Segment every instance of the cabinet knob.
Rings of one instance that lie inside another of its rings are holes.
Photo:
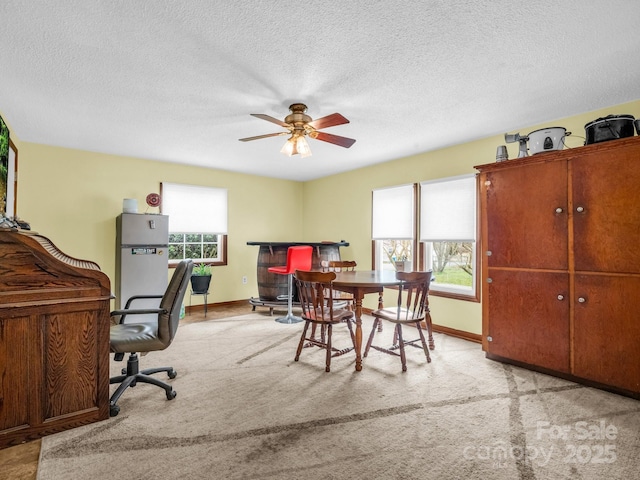
[[[487,283],[492,283],[492,278],[488,277],[486,280]]]
[[[578,300],[579,303],[584,303],[586,302],[586,298],[582,297],[579,297]]]
[[[558,296],[557,294],[557,299],[560,301],[564,300],[564,295],[560,294]]]
[[[577,212],[580,213],[584,212],[584,208],[582,206],[578,206],[576,209]]]
[[[493,255],[492,254],[492,251],[488,250],[490,251],[486,251],[486,255],[489,256]]]
[[[559,214],[563,212],[563,208],[559,207],[558,206],[555,210],[555,213]]]
[[[488,342],[492,342],[492,340],[493,340],[491,336],[487,336],[487,340]]]

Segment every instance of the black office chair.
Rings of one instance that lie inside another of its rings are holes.
[[[177,372],[171,367],[153,368],[139,371],[138,351],[144,353],[166,349],[172,342],[178,327],[181,307],[193,267],[192,260],[184,260],[178,264],[164,295],[140,295],[129,298],[124,309],[111,312],[111,317],[120,317],[118,324],[112,325],[110,331],[110,350],[115,353],[114,360],[122,361],[126,352],[130,354],[127,363],[127,368],[122,370],[123,374],[110,379],[110,384],[120,384],[110,398],[110,416],[116,416],[121,409],[116,403],[127,388],[135,386],[139,382],[153,384],[165,389],[167,399],[171,400],[177,396],[171,385],[149,375],[161,372],[167,372],[169,378],[174,379]],[[133,301],[144,298],[153,298],[161,299],[158,309],[134,309],[130,308]],[[134,323],[123,323],[128,316],[141,314],[157,314],[157,321]]]

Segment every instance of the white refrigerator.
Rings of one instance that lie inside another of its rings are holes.
[[[121,213],[116,220],[117,241],[116,252],[116,309],[124,308],[128,299],[135,295],[163,295],[168,285],[168,216],[153,214]],[[157,308],[160,300],[146,299],[133,301],[132,308]],[[133,323],[143,321],[151,321],[157,319],[157,315],[137,315],[133,318],[125,318],[125,323]]]

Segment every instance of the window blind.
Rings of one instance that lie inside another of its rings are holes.
[[[427,242],[454,241],[459,242],[474,242],[476,237],[476,180],[474,175],[467,175],[425,182],[421,182],[420,227],[420,241]]]
[[[372,240],[378,240],[386,239],[409,240],[414,239],[414,188],[413,184],[410,184],[373,190],[372,201]]]
[[[227,202],[227,189],[190,185],[167,183],[162,182],[162,201],[161,205],[162,213],[169,216],[169,231],[178,233],[194,233],[227,234],[228,207]]]

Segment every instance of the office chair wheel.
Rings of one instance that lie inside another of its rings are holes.
[[[110,412],[110,417],[114,417],[117,416],[120,410],[120,407],[117,405],[110,405],[110,409],[109,414]]]
[[[170,379],[174,379],[177,375],[177,372],[173,369],[168,372],[168,376]]]
[[[177,394],[178,393],[174,390],[170,390],[172,391],[167,391],[166,394],[167,400],[171,400],[176,398]]]

